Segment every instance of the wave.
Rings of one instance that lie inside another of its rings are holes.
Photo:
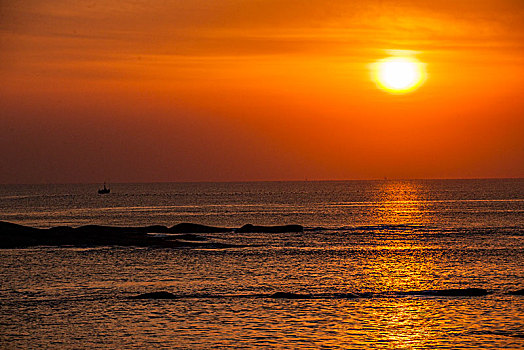
[[[401,291],[379,292],[368,292],[354,293],[350,292],[332,293],[301,293],[282,291],[270,293],[240,294],[212,294],[208,293],[200,294],[174,294],[166,291],[152,292],[132,296],[128,299],[217,299],[244,298],[286,299],[344,299],[375,298],[391,298],[415,296],[426,297],[477,297],[486,296],[494,293],[482,288],[451,288],[453,289],[430,290]]]
[[[312,231],[316,232],[329,231],[334,231],[338,232],[340,231],[349,232],[354,231],[352,232],[366,231],[364,232],[375,231],[381,231],[388,230],[395,231],[418,230],[435,230],[436,228],[431,227],[422,225],[412,224],[380,224],[378,225],[350,226],[330,227],[324,227],[320,226],[316,227],[305,227],[303,231]]]
[[[372,233],[376,234],[385,233],[389,234],[394,233],[434,234],[443,235],[441,234],[452,235],[480,235],[503,234],[507,234],[524,235],[524,227],[516,226],[492,227],[438,227],[429,225],[413,224],[380,224],[376,225],[350,226],[326,227],[319,226],[315,227],[305,227],[304,232],[335,234],[368,234]]]
[[[22,291],[11,290],[8,294],[4,291],[0,297],[0,303],[7,303],[37,305],[42,303],[51,304],[61,304],[65,302],[77,302],[111,300],[131,300],[142,301],[165,300],[178,301],[182,302],[186,300],[224,300],[247,299],[288,300],[320,301],[335,300],[355,300],[411,298],[479,298],[493,295],[499,298],[515,298],[520,299],[524,294],[524,289],[513,291],[492,291],[481,288],[453,288],[436,290],[432,289],[424,290],[400,291],[368,292],[328,292],[316,293],[281,291],[262,293],[239,293],[235,294],[209,293],[197,293],[181,294],[164,291],[156,291],[133,295],[129,292],[123,294],[115,293],[90,293],[79,295],[63,295],[49,296],[42,292]]]
[[[517,338],[523,338],[524,340],[524,332],[520,331],[497,330],[491,330],[487,329],[489,330],[483,330],[473,331],[469,332],[469,334],[474,335],[488,335],[503,336]]]

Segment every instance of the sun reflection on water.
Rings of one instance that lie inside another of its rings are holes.
[[[378,221],[382,221],[385,224],[422,224],[427,222],[427,212],[425,211],[424,200],[426,199],[427,193],[420,183],[416,183],[407,181],[386,181],[378,184],[376,190],[376,201],[383,204],[377,208]]]
[[[368,246],[370,263],[363,265],[362,272],[368,276],[369,287],[374,291],[378,292],[399,291],[434,288],[438,283],[438,278],[435,274],[434,258],[436,258],[434,248],[438,248],[435,244],[429,245],[428,241],[422,233],[425,233],[423,226],[429,219],[425,204],[428,191],[421,184],[408,181],[386,181],[378,184],[376,202],[380,203],[377,207],[377,221],[385,226],[375,234],[369,236]],[[405,225],[402,229],[398,229],[400,225]]]
[[[365,283],[360,285],[364,291],[387,294],[391,292],[436,289],[442,287],[435,263],[439,257],[428,243],[421,232],[430,219],[426,204],[428,197],[428,190],[421,184],[408,181],[385,181],[377,184],[375,201],[376,205],[376,222],[384,226],[376,234],[369,236],[369,242],[366,263],[359,267],[360,273],[365,276]],[[428,309],[428,303],[415,299],[401,300],[384,297],[374,301],[374,309],[376,314],[373,318],[374,323],[367,325],[371,328],[367,332],[384,345],[388,344],[393,347],[415,347],[424,346],[431,342],[430,331],[424,326],[435,310]]]

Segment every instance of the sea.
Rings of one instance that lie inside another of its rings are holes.
[[[416,180],[195,183],[110,184],[111,194],[98,195],[99,184],[29,185],[0,185],[0,220],[40,228],[94,224],[120,226],[173,225],[184,222],[232,228],[228,233],[203,234],[212,242],[232,244],[227,248],[168,248],[107,246],[97,247],[59,247],[47,246],[0,250],[0,349],[169,349],[262,348],[293,349],[524,349],[524,296],[509,293],[524,288],[524,179],[486,179],[482,180]],[[304,233],[239,233],[232,230],[246,224],[263,225],[303,224]],[[437,291],[482,287],[489,294],[477,296],[440,295]],[[172,292],[176,299],[135,300],[131,296],[160,291]],[[296,297],[276,298],[274,293],[293,293]]]

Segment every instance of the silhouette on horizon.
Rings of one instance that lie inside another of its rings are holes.
[[[98,189],[98,194],[109,194],[111,189],[106,187],[106,183],[104,181],[104,185],[102,189]]]

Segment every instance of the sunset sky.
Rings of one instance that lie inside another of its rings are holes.
[[[76,1],[31,0],[0,1],[0,183],[42,183],[291,180],[321,180],[407,178],[467,178],[524,177],[524,2],[520,0],[408,0],[302,1],[270,0]],[[380,59],[406,54],[423,62],[428,77],[417,90],[398,95],[379,89],[369,68]]]

